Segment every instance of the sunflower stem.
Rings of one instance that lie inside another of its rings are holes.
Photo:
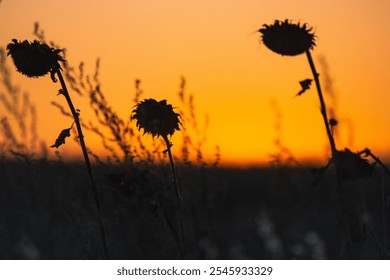
[[[172,174],[175,187],[176,199],[177,199],[178,211],[177,210],[178,215],[179,229],[179,234],[180,238],[179,245],[181,253],[181,254],[184,258],[186,254],[184,243],[185,245],[184,231],[182,214],[182,210],[181,201],[182,199],[180,194],[178,182],[175,169],[173,158],[171,151],[171,147],[172,145],[167,136],[165,135],[166,136],[162,136],[165,142],[170,163],[171,169]]]
[[[322,115],[330,145],[332,156],[334,160],[337,153],[336,146],[331,127],[329,120],[327,116],[327,112],[326,107],[321,88],[319,78],[319,74],[316,70],[314,62],[312,58],[310,50],[307,50],[306,53],[308,60],[314,79],[316,86],[321,108],[321,115]],[[346,202],[345,191],[345,187],[343,183],[344,182],[340,176],[337,162],[335,162],[336,166],[336,171],[338,190],[341,207],[342,211],[344,231],[345,237],[346,237],[348,257],[351,259],[353,258],[353,252],[351,235],[347,208]]]
[[[337,150],[336,149],[335,141],[332,134],[331,127],[329,123],[329,120],[327,116],[327,112],[326,107],[321,88],[319,79],[319,75],[316,70],[314,62],[311,55],[310,50],[307,50],[306,53],[309,63],[314,79],[316,86],[320,102],[321,110],[321,114],[322,114],[326,130],[330,145],[331,148],[332,156],[335,156]]]
[[[70,109],[75,122],[81,147],[83,154],[88,173],[91,185],[93,190],[95,202],[96,207],[98,216],[100,230],[103,246],[104,258],[108,260],[108,251],[106,235],[105,231],[104,222],[102,217],[102,213],[100,200],[98,190],[92,170],[84,138],[79,118],[79,115],[75,108],[71,99],[68,91],[63,77],[59,68],[56,72],[57,75],[61,84],[62,89],[62,93],[66,100]]]

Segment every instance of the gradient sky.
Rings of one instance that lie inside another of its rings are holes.
[[[101,80],[109,101],[124,118],[130,116],[134,79],[142,79],[145,98],[166,99],[175,106],[178,102],[177,94],[181,75],[187,79],[187,91],[194,94],[200,121],[207,112],[210,118],[206,152],[212,155],[216,144],[221,147],[222,163],[251,164],[268,162],[271,154],[277,151],[273,142],[277,134],[275,103],[281,118],[280,134],[284,145],[289,148],[299,161],[326,159],[327,140],[320,113],[318,99],[314,86],[301,97],[293,98],[299,90],[299,80],[312,77],[306,56],[282,57],[272,52],[259,42],[259,33],[251,34],[264,24],[285,18],[307,23],[314,28],[317,39],[313,55],[320,75],[324,68],[320,61],[325,60],[336,98],[325,96],[328,105],[336,104],[340,127],[338,148],[348,147],[355,151],[368,147],[383,159],[389,159],[390,125],[389,69],[390,21],[390,1],[384,0],[295,0],[239,0],[199,0],[195,1],[153,0],[120,0],[112,1],[72,0],[64,1],[42,0],[3,0],[0,6],[0,46],[6,46],[13,38],[33,40],[33,23],[38,21],[48,37],[68,49],[68,60],[73,66],[84,60],[87,71],[92,71],[96,57],[101,57]],[[38,134],[50,144],[61,129],[69,126],[69,121],[50,105],[50,101],[64,102],[55,95],[59,86],[50,82],[49,76],[39,79],[28,79],[15,72],[13,76],[22,86],[30,91],[38,111]],[[74,101],[84,113],[82,105],[75,95]],[[87,144],[94,145],[93,139],[86,138]],[[327,85],[322,79],[323,89]]]

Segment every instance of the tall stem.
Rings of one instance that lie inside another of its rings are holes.
[[[331,149],[332,157],[334,160],[337,153],[337,151],[335,143],[327,115],[326,107],[321,88],[319,79],[319,75],[316,70],[314,62],[311,55],[310,50],[307,50],[306,53],[311,70],[313,75],[317,90],[320,102],[321,112],[325,126]],[[348,252],[348,256],[350,259],[353,257],[352,242],[350,233],[351,233],[350,229],[349,220],[347,212],[347,209],[345,193],[345,186],[343,187],[344,182],[340,176],[338,169],[338,165],[336,160],[336,172],[340,203],[341,203],[341,207],[343,214],[344,227],[344,231],[346,238]]]
[[[321,113],[323,117],[324,122],[332,153],[333,157],[336,153],[336,147],[334,139],[331,130],[329,122],[327,115],[327,112],[326,107],[321,88],[319,79],[319,75],[316,70],[314,62],[311,55],[310,50],[307,50],[306,53],[310,66],[313,75],[317,90],[320,102],[321,109]]]
[[[93,190],[95,202],[96,207],[99,219],[99,224],[103,246],[104,258],[108,260],[108,252],[107,243],[104,224],[103,220],[102,215],[100,200],[98,191],[93,174],[87,150],[85,143],[83,134],[81,126],[79,119],[79,114],[75,109],[71,99],[64,80],[59,68],[56,73],[60,81],[62,88],[62,92],[67,102],[70,109],[75,122],[81,147],[83,154],[88,173],[91,185]]]
[[[167,136],[163,136],[164,141],[165,141],[169,158],[171,169],[172,174],[175,187],[176,199],[177,199],[178,209],[177,213],[178,213],[179,230],[179,234],[180,238],[179,245],[182,256],[185,257],[186,255],[185,248],[184,243],[185,245],[184,231],[182,214],[181,197],[177,178],[174,164],[173,157],[171,151],[171,147],[172,145],[169,140]]]
[[[174,182],[176,193],[178,201],[181,201],[181,197],[178,184],[175,168],[173,158],[171,151],[171,145],[172,145],[168,139],[167,136],[163,136],[164,140],[166,144],[168,154],[171,168],[171,170]]]

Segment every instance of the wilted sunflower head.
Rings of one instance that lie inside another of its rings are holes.
[[[335,164],[339,177],[344,180],[354,180],[362,178],[366,178],[371,176],[374,170],[374,168],[366,159],[362,158],[359,154],[355,153],[346,148],[344,151],[337,151],[332,160]]]
[[[65,61],[63,57],[59,53],[64,50],[51,48],[46,44],[40,42],[36,40],[30,42],[26,40],[22,42],[15,39],[12,39],[13,42],[7,45],[8,55],[10,55],[15,65],[17,70],[23,74],[29,77],[38,77],[43,76],[51,72],[51,73],[61,68],[59,62],[61,61]]]
[[[264,24],[262,28],[258,30],[262,35],[262,40],[265,45],[271,50],[279,54],[284,55],[293,56],[301,54],[314,47],[315,45],[315,35],[311,32],[312,28],[308,28],[306,24],[300,25],[300,23],[293,23],[287,19],[284,21],[275,20],[274,24],[269,25]]]
[[[174,112],[172,105],[168,104],[166,100],[158,101],[154,99],[145,99],[137,104],[132,112],[131,119],[135,119],[137,121],[136,125],[139,130],[144,129],[144,134],[147,133],[152,134],[153,138],[156,136],[161,136],[165,138],[169,135],[173,135],[176,130],[180,130],[180,114]]]

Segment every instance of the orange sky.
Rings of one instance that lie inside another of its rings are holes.
[[[92,72],[96,56],[101,58],[101,80],[109,101],[125,119],[130,115],[134,79],[142,79],[145,98],[166,99],[175,106],[178,102],[177,93],[181,75],[187,79],[189,94],[193,92],[200,120],[206,112],[210,118],[206,152],[212,155],[216,144],[221,147],[222,163],[251,164],[268,162],[271,154],[277,152],[274,145],[276,117],[271,104],[277,104],[282,117],[281,130],[283,144],[290,149],[298,160],[323,159],[326,154],[327,140],[320,113],[315,87],[299,98],[292,97],[300,90],[298,81],[312,76],[305,56],[281,57],[259,43],[259,34],[249,34],[267,23],[286,18],[307,23],[314,27],[317,37],[317,46],[312,53],[321,73],[320,57],[326,59],[336,95],[341,130],[338,149],[347,145],[354,151],[367,147],[383,158],[389,158],[390,127],[389,116],[390,100],[387,83],[389,78],[390,0],[325,0],[275,0],[271,1],[253,0],[200,0],[196,1],[152,0],[122,0],[112,1],[72,0],[64,1],[42,0],[4,0],[0,5],[0,46],[6,46],[13,38],[33,40],[33,22],[39,21],[47,36],[68,49],[68,60],[73,66],[84,60],[88,71]],[[50,101],[64,102],[55,95],[59,85],[51,83],[49,76],[39,79],[28,79],[15,72],[13,76],[24,88],[30,91],[38,111],[38,133],[47,143],[51,143],[61,129],[69,126],[69,121],[50,105]],[[85,115],[88,107],[74,96],[74,101]],[[87,137],[86,142],[93,146],[94,140]],[[348,136],[353,131],[353,142]],[[329,96],[325,97],[330,106]]]

